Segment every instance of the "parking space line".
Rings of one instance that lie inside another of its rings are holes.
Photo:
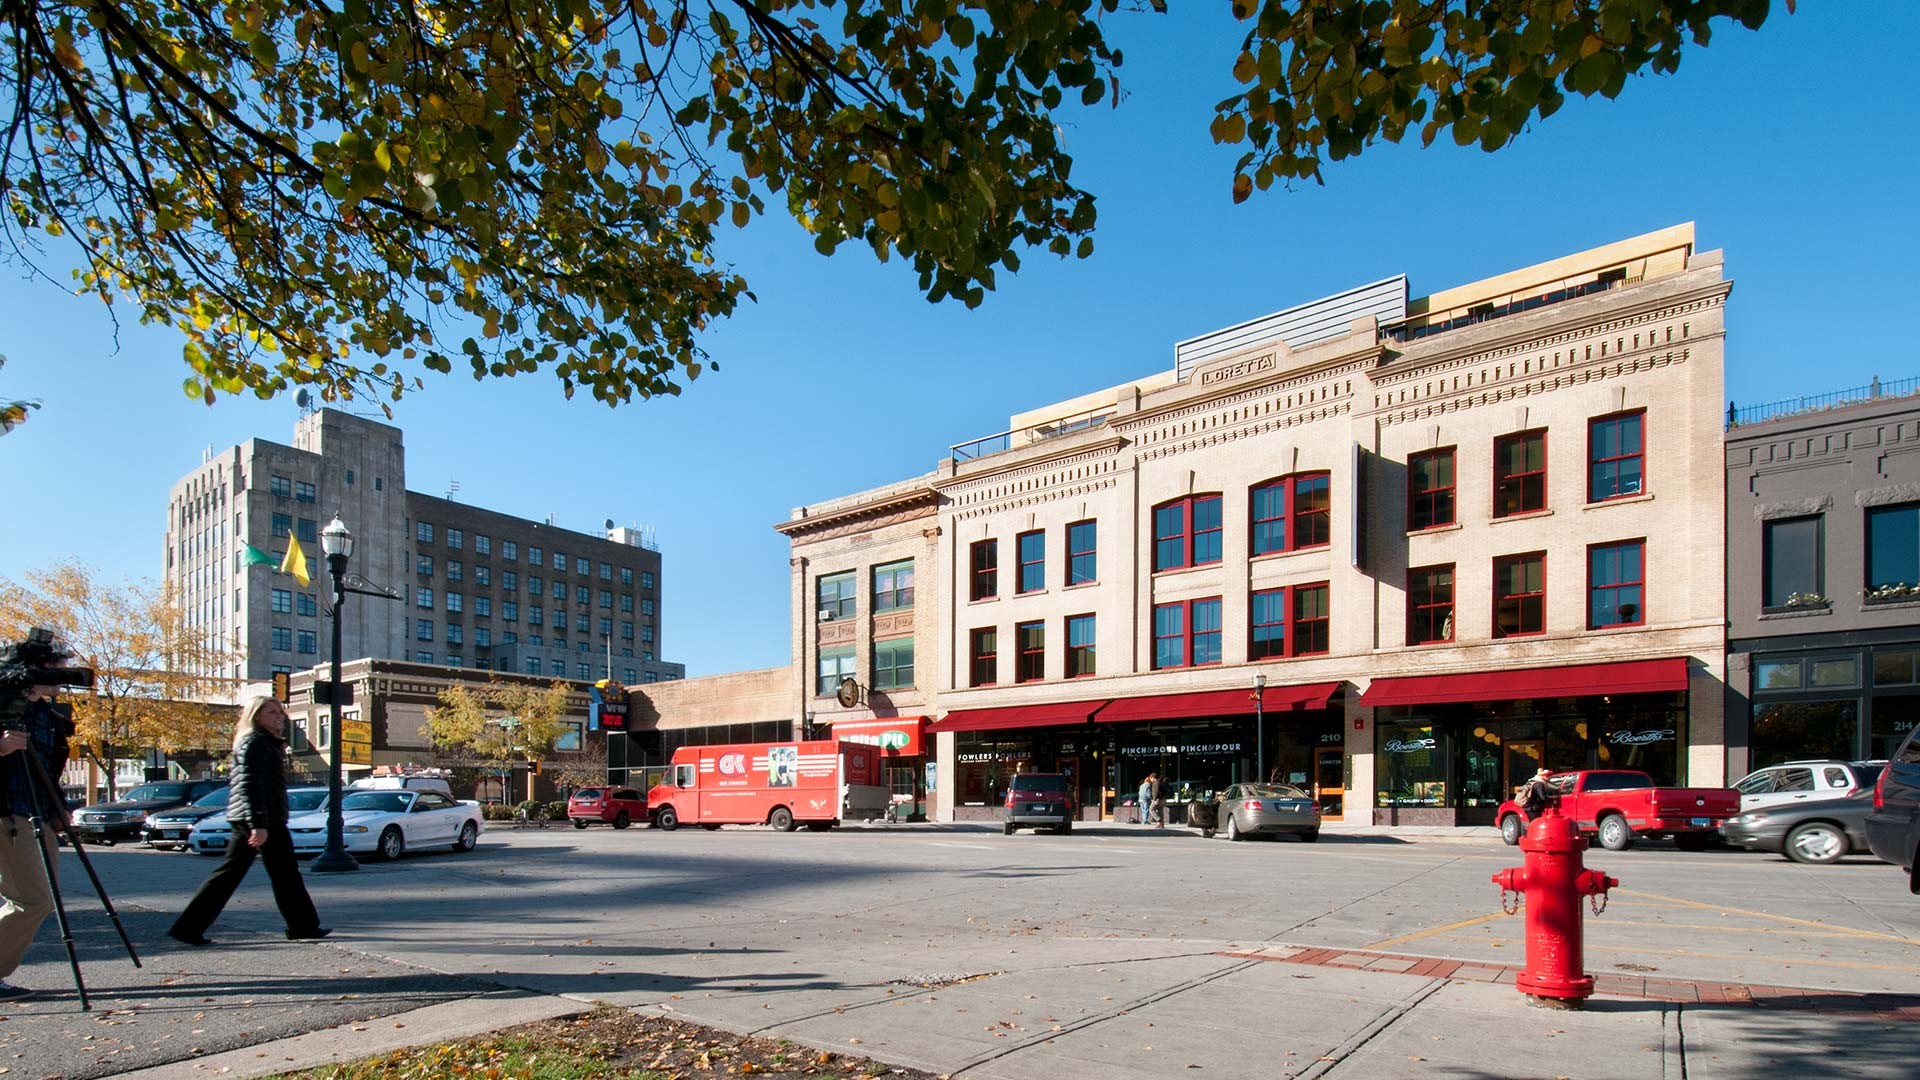
[[[1737,914],[1753,918],[1842,933],[1847,936],[1860,937],[1897,942],[1908,945],[1920,944],[1909,937],[1842,926],[1826,922],[1778,915],[1654,894],[1631,889],[1614,889],[1613,895],[1636,897],[1704,910]]]
[[[1409,934],[1370,943],[1359,947],[1370,950],[1400,945],[1424,938],[1443,934],[1507,917],[1502,911],[1488,914],[1440,926],[1430,928]]]

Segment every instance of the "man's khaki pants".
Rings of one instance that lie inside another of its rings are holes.
[[[0,817],[0,980],[4,980],[17,969],[44,919],[54,911],[53,894],[47,876],[46,863],[58,868],[58,849],[54,830],[48,826],[45,836],[46,864],[37,850],[30,820],[22,816]]]

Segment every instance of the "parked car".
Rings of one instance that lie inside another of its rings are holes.
[[[1291,785],[1246,783],[1230,786],[1222,796],[1218,811],[1218,829],[1225,831],[1228,841],[1238,841],[1249,836],[1269,836],[1292,834],[1307,842],[1318,841],[1321,824],[1320,810],[1309,794]]]
[[[1853,762],[1835,759],[1785,762],[1755,770],[1732,786],[1740,793],[1740,807],[1742,811],[1797,802],[1819,801],[1863,795],[1872,789],[1885,761]]]
[[[1681,850],[1701,850],[1712,839],[1722,822],[1739,812],[1739,794],[1730,788],[1657,788],[1647,773],[1629,770],[1591,770],[1556,773],[1547,780],[1557,799],[1560,813],[1572,819],[1580,833],[1597,836],[1602,847],[1612,851],[1627,850],[1639,837],[1654,838],[1669,834]],[[1515,801],[1503,802],[1495,813],[1505,843],[1517,844],[1526,831],[1528,816]]]
[[[1077,809],[1069,777],[1059,773],[1016,773],[1010,780],[1004,807],[1005,815],[1003,826],[1004,834],[1011,835],[1021,826],[1038,828],[1047,826],[1060,835],[1071,832]]]
[[[1814,864],[1833,863],[1850,853],[1867,851],[1866,820],[1872,808],[1871,792],[1864,791],[1845,798],[1775,804],[1745,810],[1725,822],[1720,832],[1728,843],[1749,850],[1783,853],[1795,862]]]
[[[648,807],[645,795],[631,788],[615,787],[611,788],[584,788],[572,793],[567,805],[567,816],[576,829],[583,829],[594,823],[607,823],[618,829],[628,828],[634,821],[648,821]]]
[[[223,855],[228,847],[230,835],[230,826],[223,809],[198,821],[187,834],[186,849],[204,855]],[[328,788],[319,786],[289,788],[288,799],[290,814],[295,816],[326,808],[328,801]]]
[[[143,784],[128,791],[118,800],[75,811],[73,824],[84,840],[108,846],[118,841],[142,839],[148,815],[182,807],[225,785],[225,780],[202,779],[185,781],[166,781]]]
[[[387,790],[357,790],[343,794],[341,806],[345,847],[350,853],[376,855],[387,860],[399,858],[406,850],[444,846],[463,852],[472,850],[483,827],[481,808],[476,801],[455,801],[435,791]],[[319,812],[297,815],[288,822],[296,854],[317,854],[326,848],[327,813]]]
[[[1871,810],[1867,819],[1867,835],[1871,851],[1882,859],[1900,867],[1908,873],[1910,891],[1920,895],[1920,728],[1916,728],[1892,757],[1876,783]]]
[[[187,806],[148,814],[143,835],[149,847],[189,850],[189,834],[193,826],[201,820],[223,811],[230,795],[230,787],[221,787],[204,795]]]

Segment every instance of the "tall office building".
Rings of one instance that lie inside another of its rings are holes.
[[[407,490],[403,433],[395,427],[327,408],[300,417],[291,446],[255,438],[206,458],[169,493],[163,577],[198,626],[228,642],[235,655],[221,675],[242,683],[321,664],[329,658],[322,638],[331,631],[322,609],[329,590],[319,532],[337,514],[355,536],[350,571],[403,594],[399,602],[357,596],[344,607],[342,658],[377,658],[579,679],[610,676],[630,684],[683,678],[684,665],[662,662],[661,555],[636,529],[615,527],[589,534]],[[308,556],[309,586],[276,571],[293,537]],[[248,561],[248,546],[272,556],[273,566]]]

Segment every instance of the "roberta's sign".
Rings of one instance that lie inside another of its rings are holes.
[[[919,756],[924,754],[924,717],[915,716],[884,719],[853,721],[837,721],[831,725],[832,738],[878,747],[889,756]]]

